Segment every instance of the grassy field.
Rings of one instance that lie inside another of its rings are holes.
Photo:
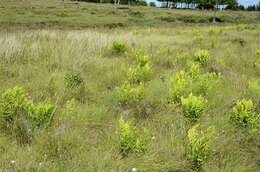
[[[141,7],[117,6],[106,4],[99,4],[99,5],[88,3],[81,3],[73,1],[65,1],[64,3],[60,0],[24,0],[20,1],[14,0],[5,0],[0,2],[0,28],[17,28],[17,26],[24,28],[48,28],[50,27],[60,29],[81,29],[91,27],[115,28],[116,27],[136,27],[167,26],[171,26],[193,24],[208,24],[213,15],[213,11],[183,10],[161,9],[157,8]],[[217,15],[223,23],[260,23],[260,16],[259,12],[220,11]]]
[[[230,12],[220,12],[220,16],[230,17],[245,16],[239,20],[240,24],[225,21],[222,25],[192,24],[186,25],[178,19],[171,22],[161,20],[163,16],[177,18],[181,16],[209,17],[211,13],[195,11],[154,9],[139,7],[131,7],[126,13],[109,5],[97,5],[85,3],[78,4],[66,2],[64,10],[59,1],[32,1],[29,5],[23,1],[8,1],[7,5],[1,2],[0,24],[1,22],[0,41],[0,171],[105,171],[148,171],[187,172],[191,171],[234,172],[251,172],[260,170],[260,127],[259,123],[260,105],[260,52],[260,36],[259,13]],[[250,103],[234,110],[237,100],[252,100],[254,108]],[[186,100],[191,91],[194,97],[191,112]],[[53,107],[50,114],[43,109],[49,109],[44,103],[50,103]],[[233,114],[246,115],[244,119],[237,117],[232,119]],[[105,25],[113,26],[116,22],[117,28],[104,29]],[[119,23],[132,27],[117,27]],[[130,16],[133,12],[144,17]],[[44,118],[40,118],[38,114],[45,114]],[[27,93],[24,99],[22,89]],[[149,22],[152,27],[144,27]]]

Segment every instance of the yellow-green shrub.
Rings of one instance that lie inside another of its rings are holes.
[[[183,96],[181,99],[181,104],[184,116],[190,120],[190,121],[195,122],[200,118],[204,111],[206,107],[207,101],[207,100],[200,96],[199,97],[191,95],[193,94],[191,92],[188,97],[184,98]]]
[[[210,58],[210,55],[208,51],[206,50],[205,50],[199,49],[201,50],[197,50],[194,55],[194,59],[195,61],[200,63],[201,65],[205,65],[209,62]]]
[[[137,65],[133,67],[130,68],[127,75],[128,75],[128,79],[131,83],[135,83],[146,82],[150,80],[152,72],[151,68],[149,64],[146,64],[142,66],[141,65]]]
[[[144,99],[145,95],[145,87],[143,83],[141,83],[138,85],[134,85],[128,82],[125,82],[122,86],[117,89],[117,94],[118,100],[121,105],[135,105],[139,103]]]
[[[127,46],[124,42],[116,40],[114,41],[113,41],[112,45],[111,50],[113,54],[123,54],[127,51],[128,47]]]
[[[187,89],[189,85],[190,81],[187,75],[184,71],[181,71],[177,73],[172,77],[170,79],[169,98],[171,102],[179,103],[182,96],[185,96],[187,93]]]
[[[18,139],[22,142],[28,142],[28,139],[32,136],[28,136],[34,128],[46,127],[50,124],[53,114],[55,110],[55,105],[48,103],[44,103],[34,104],[32,100],[30,100],[27,93],[23,88],[19,87],[13,87],[15,88],[8,89],[1,95],[0,100],[0,113],[1,127],[5,128],[7,133],[12,133],[19,138]]]
[[[138,132],[136,128],[129,122],[124,121],[122,118],[119,121],[120,131],[119,140],[120,148],[120,152],[122,155],[124,157],[132,153],[139,155],[145,152],[147,148],[148,139],[147,135],[148,136],[147,130],[143,130],[145,131],[142,133]]]
[[[194,165],[197,169],[200,169],[205,162],[209,156],[211,152],[212,148],[213,138],[214,132],[215,134],[214,128],[211,127],[206,130],[205,132],[203,131],[199,131],[198,129],[199,125],[194,125],[188,132],[188,140],[187,153],[188,159],[192,161]]]
[[[236,125],[240,127],[254,127],[259,119],[259,118],[254,111],[254,105],[252,101],[253,100],[249,100],[243,99],[242,100],[238,100],[234,106],[231,111],[231,115],[230,118],[232,122]]]

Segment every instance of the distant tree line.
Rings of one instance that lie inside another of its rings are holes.
[[[110,3],[115,4],[130,5],[135,5],[146,6],[148,5],[145,0],[76,0],[79,1],[89,2],[98,3]]]
[[[191,9],[195,9],[193,8],[202,9],[218,9],[237,10],[258,11],[260,11],[260,2],[256,5],[251,5],[247,7],[238,4],[237,0],[157,0],[162,3],[161,7],[168,8],[172,8]],[[75,1],[80,1],[98,3],[109,3],[127,5],[132,5],[145,6],[150,5],[148,6],[156,7],[156,3],[151,1],[148,5],[145,0],[77,0]]]

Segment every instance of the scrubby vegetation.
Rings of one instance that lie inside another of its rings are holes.
[[[36,21],[34,18],[36,14],[47,23],[52,19],[42,17],[52,15],[55,6],[43,6],[50,11],[39,10],[36,0],[31,3],[32,7],[26,11],[22,10],[26,5],[14,7],[13,1],[8,2],[8,6],[0,7],[4,12],[0,16],[8,15],[13,9],[17,11],[13,16],[22,18],[19,23],[8,18],[0,17],[1,27],[0,36],[0,171],[185,171],[189,172],[196,171],[260,171],[260,129],[259,125],[260,103],[260,76],[258,64],[259,60],[260,28],[256,21],[257,16],[239,13],[220,13],[221,17],[227,19],[246,16],[251,19],[247,24],[236,24],[229,22],[219,25],[205,25],[193,24],[182,27],[183,16],[189,21],[202,17],[198,11],[187,12],[182,10],[159,9],[155,11],[149,8],[131,7],[124,13],[114,7],[99,5],[78,3],[79,7],[75,7],[76,2],[64,2],[64,14],[58,9],[55,14],[59,27],[74,28],[74,22],[80,24],[88,16],[95,17],[89,25],[97,27],[84,30],[56,30],[51,24],[49,29],[33,30],[20,30],[16,27],[24,24],[31,28]],[[125,23],[125,14],[129,15],[129,23],[136,23],[133,27],[123,28],[99,27],[97,23],[110,24],[114,21]],[[152,24],[148,28],[138,27],[148,23]],[[105,21],[108,14],[115,17]],[[196,14],[191,20],[186,16]],[[76,13],[80,9],[87,13]],[[78,14],[83,16],[77,22]],[[13,25],[7,22],[14,21]],[[80,28],[86,27],[83,23]],[[104,13],[99,13],[102,8]]]

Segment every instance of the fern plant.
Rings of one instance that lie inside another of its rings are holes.
[[[242,100],[238,100],[235,105],[232,109],[230,118],[233,123],[240,127],[254,127],[259,119],[259,117],[255,114],[254,109],[254,105],[252,101],[253,100],[249,100],[243,99]]]
[[[192,161],[195,167],[195,168],[200,169],[207,159],[211,153],[213,140],[213,136],[215,132],[213,127],[208,128],[206,131],[199,131],[198,129],[199,125],[194,125],[188,132],[188,140],[187,153],[188,159]]]
[[[186,73],[183,71],[181,71],[177,73],[172,77],[171,76],[170,81],[169,96],[170,102],[179,103],[181,99],[181,97],[186,95],[187,94],[187,90],[190,82],[189,78],[188,78]]]
[[[206,50],[200,50],[196,51],[194,55],[195,61],[199,63],[203,66],[207,64],[208,63],[210,59],[210,55],[208,51]]]
[[[129,122],[124,121],[122,118],[119,120],[120,132],[119,140],[120,146],[120,151],[123,157],[124,157],[130,154],[131,153],[135,153],[133,154],[139,155],[145,152],[147,147],[148,139],[147,140],[148,133],[145,129],[143,133],[138,132],[136,128]]]
[[[142,101],[144,99],[145,95],[145,87],[143,83],[141,83],[138,85],[134,85],[128,82],[125,82],[121,87],[117,88],[117,96],[120,104],[123,105],[136,105]]]
[[[190,120],[190,121],[195,122],[200,118],[204,111],[206,107],[207,100],[200,96],[199,97],[191,95],[193,94],[191,92],[188,97],[184,98],[183,96],[181,99],[181,104],[184,116]]]
[[[128,79],[131,83],[135,83],[146,82],[150,80],[152,72],[151,67],[149,64],[146,64],[142,66],[140,65],[136,65],[138,66],[132,67],[130,68],[127,75],[128,75]]]

